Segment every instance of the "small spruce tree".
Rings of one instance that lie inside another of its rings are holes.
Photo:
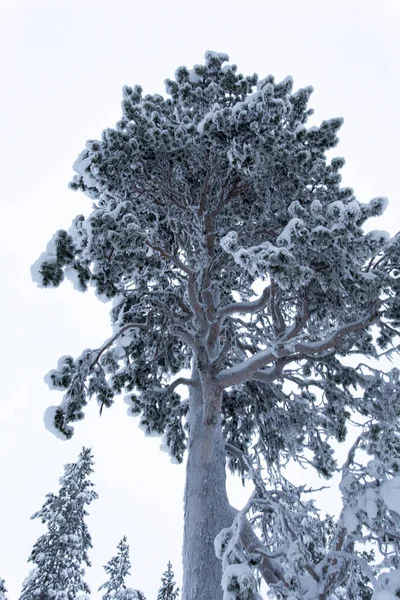
[[[116,556],[112,557],[108,563],[104,567],[105,572],[109,575],[109,580],[99,587],[99,591],[104,589],[103,600],[111,600],[115,599],[122,600],[145,600],[144,596],[140,591],[129,588],[125,585],[125,580],[126,576],[130,575],[131,564],[129,554],[129,546],[125,535],[117,546],[118,552]]]
[[[6,597],[7,590],[5,586],[5,580],[1,578],[0,579],[0,600],[7,600],[7,595]]]
[[[176,584],[174,580],[174,574],[171,563],[172,562],[168,561],[167,570],[163,574],[161,580],[162,583],[158,593],[157,600],[175,600],[179,595],[179,588],[175,588]]]
[[[64,474],[60,479],[60,489],[58,495],[49,494],[42,508],[32,516],[32,519],[40,519],[47,527],[47,532],[38,539],[28,560],[37,565],[24,582],[20,600],[74,600],[79,592],[90,593],[89,586],[84,580],[85,571],[82,564],[89,566],[88,549],[92,547],[90,535],[84,518],[88,513],[84,508],[97,498],[97,494],[93,489],[93,484],[88,478],[93,471],[93,459],[90,448],[83,448],[76,463],[64,465]]]

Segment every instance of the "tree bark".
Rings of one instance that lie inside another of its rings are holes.
[[[225,452],[220,416],[214,420],[205,419],[204,402],[213,403],[214,398],[207,398],[207,394],[219,393],[210,389],[206,390],[200,381],[199,374],[195,368],[192,378],[195,382],[191,387],[189,399],[189,435],[184,510],[183,577],[183,589],[182,600],[222,600],[222,590],[221,585],[222,569],[220,560],[214,554],[214,539],[222,529],[231,525],[233,519],[232,510],[229,504],[226,489]]]

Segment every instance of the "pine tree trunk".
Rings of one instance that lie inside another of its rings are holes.
[[[233,518],[226,491],[225,451],[220,418],[212,423],[205,423],[203,416],[203,394],[215,393],[211,389],[205,390],[197,378],[198,384],[191,389],[189,401],[190,427],[185,494],[183,561],[183,593],[182,600],[222,600],[221,578],[222,574],[221,561],[215,557],[214,540],[222,528],[230,526]]]

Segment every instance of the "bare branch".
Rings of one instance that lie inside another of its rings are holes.
[[[214,254],[215,232],[215,225],[214,218],[210,215],[205,215],[204,220],[204,225],[206,236],[206,245],[208,254],[211,259]]]
[[[214,298],[212,290],[212,283],[210,275],[210,270],[208,267],[205,271],[202,285],[201,294],[204,300],[206,306],[207,316],[210,323],[214,322],[215,311],[215,307]]]
[[[173,189],[171,184],[171,182],[169,186],[159,182],[158,184],[161,189],[170,195],[170,199],[178,208],[182,209],[187,207],[187,201],[185,196],[179,192]],[[176,196],[180,198],[182,200],[182,204],[176,200]]]
[[[178,295],[173,296],[175,297],[180,308],[186,313],[190,316],[194,315],[193,314],[189,307],[188,307]]]

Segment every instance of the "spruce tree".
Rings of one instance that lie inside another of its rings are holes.
[[[125,584],[125,579],[130,573],[131,565],[129,553],[129,546],[125,535],[117,546],[118,552],[103,568],[109,576],[108,581],[104,583],[99,587],[99,591],[103,589],[106,592],[102,595],[103,600],[145,600],[144,595],[139,591],[131,588],[127,588]]]
[[[175,588],[176,584],[174,580],[174,574],[171,563],[172,562],[168,561],[167,570],[163,574],[161,580],[162,583],[158,593],[157,600],[175,600],[179,595],[179,588]]]
[[[6,597],[7,590],[5,586],[5,580],[0,577],[0,600],[7,600],[7,595]]]
[[[385,197],[361,203],[350,188],[341,186],[342,157],[328,158],[327,153],[336,146],[342,119],[336,117],[309,128],[311,86],[294,92],[290,76],[279,83],[272,77],[243,76],[224,54],[206,52],[205,64],[178,68],[173,79],[166,80],[167,97],[143,93],[141,86],[123,88],[122,119],[97,140],[89,140],[75,163],[71,189],[82,191],[95,202],[91,214],[76,216],[69,230],[59,230],[31,271],[40,286],[57,287],[66,276],[82,292],[91,284],[101,299],[111,301],[112,336],[99,348],[86,350],[78,357],[63,357],[47,378],[51,386],[66,393],[54,416],[54,425],[67,439],[73,435],[73,423],[83,418],[88,397],[95,395],[102,410],[124,391],[131,410],[148,432],[162,434],[173,458],[179,462],[188,449],[183,556],[183,600],[221,600],[222,596],[258,597],[252,570],[257,569],[279,598],[326,598],[335,593],[354,597],[382,584],[375,578],[380,568],[398,569],[398,514],[390,498],[398,487],[398,371],[386,373],[369,365],[383,353],[397,352],[400,318],[400,238],[377,230],[365,234],[364,223],[386,210]],[[320,518],[304,487],[291,486],[281,470],[290,460],[308,466],[327,479],[337,470],[332,442],[344,442],[349,421],[358,423],[361,433],[343,468],[343,510],[337,522]],[[253,479],[257,492],[239,514],[228,502],[225,478],[225,467]],[[374,540],[384,558],[374,572],[358,551],[359,543]],[[369,454],[374,468],[360,468],[359,453]],[[258,526],[258,538],[246,517],[247,512]],[[183,384],[188,390],[188,400],[178,392]],[[344,359],[358,357],[358,368]],[[189,378],[181,375],[184,368],[192,370]]]
[[[58,494],[48,494],[42,508],[31,517],[39,520],[47,526],[47,532],[38,539],[28,560],[36,565],[24,582],[20,600],[75,600],[79,592],[90,593],[89,585],[84,580],[85,571],[83,564],[90,566],[88,551],[92,546],[91,539],[84,517],[88,514],[86,508],[97,496],[89,477],[93,470],[93,459],[90,448],[83,448],[76,463],[64,465],[64,474],[60,479],[60,488]]]
[[[102,596],[103,600],[111,600],[119,590],[126,589],[125,579],[130,573],[131,564],[129,554],[129,547],[126,536],[124,536],[119,543],[117,547],[118,551],[117,555],[110,559],[110,560],[104,567],[105,572],[109,575],[109,580],[99,587],[99,591],[103,589],[106,591]]]

